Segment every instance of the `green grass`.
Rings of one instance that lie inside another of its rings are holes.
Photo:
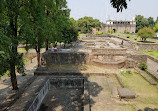
[[[158,106],[158,89],[154,86],[150,85],[143,77],[135,72],[132,72],[132,74],[129,74],[125,73],[124,75],[120,74],[119,75],[119,76],[123,82],[125,86],[125,87],[129,88],[136,93],[138,97],[135,99],[133,104],[131,105],[136,106],[137,110],[140,109],[144,109],[146,107],[153,108],[157,108]]]
[[[158,86],[158,82],[150,76],[147,72],[143,71],[150,79],[156,83],[157,83],[157,87]]]
[[[11,72],[9,71],[8,71],[2,75],[0,75],[0,79],[4,77],[4,76],[9,74]]]
[[[119,33],[115,33],[111,35],[120,36],[126,38],[128,37],[126,36],[130,36],[128,39],[135,41],[140,41],[140,37],[136,36],[138,35],[132,34],[127,34]],[[156,42],[158,42],[158,40],[153,39],[149,38],[147,38],[147,41]],[[134,38],[137,38],[137,40],[134,40]]]
[[[86,36],[88,34],[79,34],[79,37]]]
[[[21,53],[26,53],[27,51],[26,52],[25,48],[18,48],[18,52]]]
[[[158,51],[143,51],[144,53],[149,55],[157,59],[158,59]]]
[[[32,59],[30,58],[23,57],[24,63],[25,64],[30,60]]]

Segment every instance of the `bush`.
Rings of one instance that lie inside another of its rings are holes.
[[[103,32],[101,32],[100,35],[103,35]]]
[[[127,32],[125,29],[124,31],[125,35]]]
[[[128,71],[125,72],[128,74],[132,74],[132,72],[128,70]]]
[[[130,32],[127,32],[127,34],[130,34]]]
[[[128,36],[125,37],[130,38],[129,34]]]
[[[144,62],[143,62],[139,64],[139,69],[144,70],[148,69],[147,68],[147,64]]]
[[[100,35],[101,34],[97,32],[96,35]]]
[[[134,38],[134,40],[137,40],[137,38]]]

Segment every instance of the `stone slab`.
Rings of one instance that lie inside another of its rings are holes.
[[[136,94],[133,92],[128,88],[118,88],[118,93],[120,97],[120,98],[133,99],[136,97]]]

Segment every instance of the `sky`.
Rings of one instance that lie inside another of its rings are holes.
[[[89,16],[95,18],[95,19],[99,19],[100,21],[105,23],[107,19],[116,20],[133,20],[136,15],[142,15],[147,18],[151,16],[152,17],[156,20],[156,19],[158,16],[158,0],[132,0],[129,2],[128,3],[128,9],[124,10],[121,12],[117,13],[116,10],[117,9],[112,8],[111,3],[110,5],[110,0],[67,0],[68,4],[68,8],[71,9],[70,17],[72,17],[76,20],[85,16]]]

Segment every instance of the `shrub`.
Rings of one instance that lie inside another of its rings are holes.
[[[128,74],[132,74],[132,72],[128,70],[128,71],[125,72]]]
[[[127,34],[130,34],[130,32],[127,32]]]
[[[96,35],[100,35],[97,31]]]
[[[99,34],[102,35],[104,33],[102,32]]]
[[[129,34],[128,36],[125,37],[130,38]]]
[[[125,29],[124,31],[125,35],[127,32]]]
[[[120,72],[123,76],[125,74],[124,70],[121,70]]]
[[[146,70],[147,68],[147,64],[144,62],[143,62],[139,64],[139,68],[142,70]]]
[[[137,38],[134,38],[134,40],[137,40]]]

